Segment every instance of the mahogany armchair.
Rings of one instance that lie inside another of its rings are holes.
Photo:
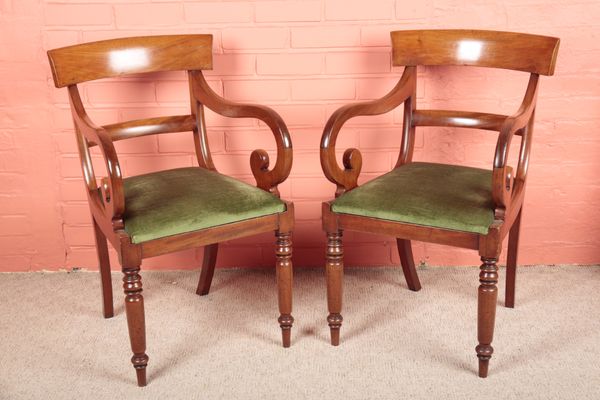
[[[322,222],[327,235],[326,272],[331,343],[338,346],[341,323],[343,264],[342,231],[347,230],[391,235],[396,238],[401,264],[409,289],[417,292],[421,288],[413,260],[410,239],[477,250],[483,263],[480,267],[478,297],[478,343],[476,350],[479,361],[479,377],[486,377],[491,356],[497,294],[498,269],[497,264],[504,238],[509,234],[505,305],[514,308],[516,266],[520,225],[534,121],[539,75],[553,75],[560,39],[550,37],[506,32],[460,30],[392,31],[393,65],[406,67],[397,85],[385,97],[372,101],[344,106],[333,113],[326,125],[321,142],[321,163],[325,176],[336,185],[335,200],[323,203]],[[523,101],[517,112],[511,116],[474,112],[416,109],[417,68],[421,66],[457,65],[499,68],[528,72],[530,77]],[[404,103],[403,126],[399,158],[392,171],[358,187],[357,181],[361,168],[361,152],[357,149],[347,149],[343,155],[343,168],[337,165],[335,144],[343,124],[350,118],[361,115],[375,115],[388,112]],[[416,128],[424,126],[474,128],[499,132],[492,168],[488,170],[455,165],[448,165],[412,161]],[[514,170],[507,162],[511,143],[515,135],[521,136],[518,164]]]
[[[145,386],[148,358],[146,351],[144,306],[140,273],[141,259],[194,247],[205,246],[203,265],[197,291],[200,296],[208,294],[215,266],[219,242],[275,230],[276,240],[276,268],[280,317],[278,321],[282,330],[283,346],[290,347],[292,292],[291,234],[294,218],[293,204],[279,199],[278,185],[288,177],[292,163],[292,147],[288,130],[279,115],[267,107],[229,102],[216,94],[206,82],[201,70],[212,69],[212,35],[173,35],[124,38],[83,44],[50,50],[48,54],[56,88],[67,86],[83,174],[92,217],[99,260],[105,319],[114,316],[107,240],[116,248],[122,268],[127,318],[133,356],[131,360],[136,371],[138,386]],[[76,84],[88,81],[128,74],[180,70],[188,72],[191,103],[191,114],[135,120],[103,126],[96,126],[87,115]],[[250,157],[250,166],[257,183],[257,188],[217,172],[210,153],[204,114],[204,106],[223,116],[235,118],[256,118],[265,122],[273,132],[277,146],[277,160],[270,170],[268,154],[263,150],[255,150]],[[113,142],[141,136],[192,131],[198,166],[168,170],[124,178]],[[94,173],[90,148],[99,146],[108,176],[98,181]]]

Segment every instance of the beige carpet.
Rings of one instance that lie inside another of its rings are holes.
[[[59,273],[0,274],[0,399],[303,399],[600,399],[600,267],[521,267],[517,283],[517,309],[498,308],[494,355],[487,380],[476,377],[476,268],[431,268],[419,271],[424,289],[417,293],[408,291],[400,269],[347,269],[346,274],[344,321],[341,346],[334,348],[328,344],[324,277],[321,270],[296,270],[293,341],[290,349],[281,348],[273,271],[217,270],[210,296],[200,298],[193,293],[199,272],[144,272],[149,357],[148,387],[138,389],[129,359],[130,353],[118,274],[113,275],[116,298],[116,316],[108,321],[101,318],[99,280],[95,272]],[[502,279],[499,306],[504,302]]]

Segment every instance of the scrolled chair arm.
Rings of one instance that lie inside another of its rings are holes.
[[[270,160],[267,152],[262,149],[255,150],[251,153],[250,162],[252,172],[259,188],[278,195],[277,185],[286,180],[290,173],[293,159],[291,139],[287,128],[283,120],[275,111],[268,107],[254,104],[245,104],[228,101],[217,94],[210,88],[201,71],[190,71],[191,88],[193,95],[199,102],[220,115],[233,118],[256,118],[266,123],[274,135],[277,147],[277,157],[274,167],[269,171]]]
[[[513,115],[508,117],[501,126],[496,148],[493,167],[492,186],[492,195],[497,211],[497,217],[502,218],[502,215],[498,215],[498,210],[504,210],[510,206],[513,193],[515,176],[511,167],[507,165],[508,155],[510,150],[510,146],[513,136],[518,132],[528,128],[534,116],[536,103],[538,82],[539,78],[539,74],[531,74],[526,93],[518,111]],[[526,171],[530,146],[527,145],[523,147],[525,154],[521,154],[519,165],[519,171]],[[525,176],[519,176],[523,181]],[[522,139],[529,141],[529,137]],[[521,182],[521,187],[524,182]]]
[[[390,111],[401,104],[414,94],[416,86],[416,66],[406,66],[402,76],[394,88],[382,98],[370,101],[346,105],[335,111],[328,120],[322,136],[321,143],[320,158],[323,171],[328,180],[337,185],[336,197],[347,191],[356,187],[362,164],[362,157],[360,151],[354,147],[344,151],[343,162],[344,169],[339,167],[336,160],[335,147],[337,137],[344,123],[351,118],[358,116],[379,115]]]
[[[115,228],[120,227],[125,208],[122,173],[117,154],[110,136],[106,130],[94,124],[85,112],[78,90],[74,84],[68,87],[74,122],[78,136],[78,143],[84,177],[93,207],[114,223],[118,223]],[[88,148],[95,145],[99,147],[105,164],[108,176],[102,180],[98,189]],[[97,195],[100,188],[101,197]]]

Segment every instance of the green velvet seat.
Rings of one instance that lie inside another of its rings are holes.
[[[491,191],[492,177],[491,171],[461,166],[417,162],[413,162],[396,169],[342,195],[332,203],[332,212],[349,214],[452,230],[486,234],[494,218],[494,208]]]
[[[192,167],[168,170],[124,179],[124,190],[126,209],[124,217],[125,230],[131,237],[134,244],[173,235],[199,230],[286,211],[286,206],[280,199],[265,191],[221,174],[198,167]]]

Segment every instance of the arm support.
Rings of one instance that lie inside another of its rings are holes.
[[[68,89],[73,118],[77,135],[82,168],[92,206],[111,221],[121,220],[125,208],[122,173],[114,146],[107,131],[95,125],[86,114],[76,85],[70,85]],[[98,197],[98,189],[89,149],[93,145],[98,145],[103,156],[108,176],[107,179],[103,179],[100,189],[102,196]]]
[[[201,71],[190,71],[191,87],[193,96],[201,103],[213,111],[224,116],[234,118],[256,118],[266,123],[274,134],[277,146],[277,157],[275,165],[272,170],[269,170],[269,157],[266,151],[261,149],[252,151],[250,162],[252,171],[259,188],[277,194],[277,185],[283,182],[289,175],[292,164],[292,146],[290,136],[287,128],[281,117],[273,110],[264,106],[231,102],[221,97],[210,88]]]
[[[512,138],[517,132],[525,130],[532,130],[533,120],[536,102],[539,75],[535,74],[531,74],[527,90],[522,103],[517,113],[507,118],[502,125],[499,135],[494,159],[493,172],[492,193],[496,208],[505,210],[510,204],[513,193],[513,182],[514,178],[512,168],[507,165],[507,161]],[[530,147],[530,131],[523,135],[518,171],[517,179],[521,181],[518,187],[522,189],[525,180]]]
[[[327,179],[337,185],[336,196],[357,186],[357,180],[361,169],[362,159],[359,149],[346,149],[343,158],[344,169],[340,168],[336,162],[335,145],[339,132],[345,122],[351,118],[361,115],[376,115],[388,112],[400,105],[414,94],[416,86],[416,68],[412,66],[407,66],[398,84],[385,96],[376,100],[354,104],[345,105],[334,112],[325,126],[321,141],[321,165]]]

